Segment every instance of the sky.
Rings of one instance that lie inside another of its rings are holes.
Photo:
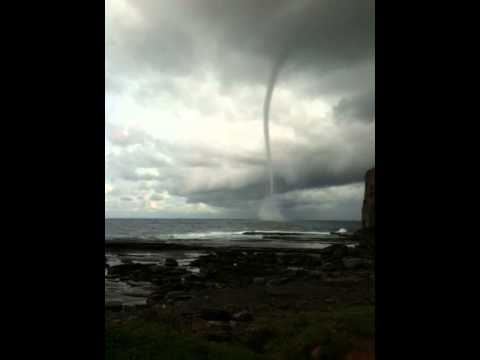
[[[375,6],[372,0],[105,0],[105,217],[180,218],[258,218],[268,185],[262,114],[266,87],[273,65],[289,50],[274,90],[270,113],[270,134],[278,204],[286,219],[360,220],[365,171],[374,166],[375,150]]]

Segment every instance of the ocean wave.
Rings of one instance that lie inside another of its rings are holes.
[[[155,242],[201,242],[206,241],[219,242],[258,242],[279,241],[283,242],[292,241],[313,241],[330,240],[337,237],[335,233],[330,232],[308,231],[284,231],[272,230],[260,231],[257,230],[253,231],[241,231],[231,232],[221,231],[195,232],[175,234],[166,234],[143,236],[105,236],[105,241],[113,241],[117,242],[128,241]]]

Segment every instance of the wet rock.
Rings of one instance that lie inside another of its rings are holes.
[[[231,330],[230,324],[229,322],[221,321],[207,321],[207,327],[212,328],[217,328],[228,331],[229,330]]]
[[[370,168],[367,172],[365,176],[365,187],[364,200],[362,206],[362,229],[375,229],[375,168]]]
[[[147,290],[139,288],[137,289],[133,289],[122,292],[123,295],[133,297],[138,297],[142,298],[147,297],[149,296],[151,292]]]
[[[181,277],[187,274],[187,272],[185,269],[174,267],[169,267],[171,268],[166,268],[162,276],[167,278],[180,280]]]
[[[164,267],[163,267],[159,265],[155,264],[156,265],[149,265],[147,269],[149,269],[147,270],[153,274],[162,273],[164,271]]]
[[[309,272],[307,270],[303,269],[299,268],[301,269],[296,269],[293,271],[293,275],[296,277],[303,277],[307,275],[308,275]]]
[[[167,258],[165,261],[165,266],[168,267],[176,267],[178,266],[178,262],[175,259],[171,258]]]
[[[232,328],[228,322],[216,321],[209,321],[205,322],[196,318],[192,322],[192,331],[199,333],[210,341],[221,342],[229,342],[232,338]]]
[[[253,283],[256,285],[261,285],[265,284],[266,281],[264,277],[256,277],[253,279]]]
[[[109,267],[109,277],[115,277],[127,280],[131,279],[136,280],[144,280],[148,279],[149,275],[148,267],[142,264],[131,263],[127,264],[123,264]]]
[[[365,267],[370,265],[371,263],[368,259],[358,258],[343,258],[342,261],[345,268],[349,270],[352,270]]]
[[[142,281],[137,282],[135,281],[127,281],[127,284],[132,287],[142,287],[147,288],[151,286],[151,284],[150,282]]]
[[[105,308],[106,310],[115,311],[122,311],[123,309],[123,304],[121,301],[117,301],[113,300],[111,301],[107,301],[105,304]]]
[[[312,270],[308,272],[308,276],[313,279],[323,279],[323,278],[324,275],[322,271],[318,270]]]
[[[230,342],[232,339],[232,335],[231,331],[223,329],[217,329],[213,328],[215,329],[210,329],[205,333],[205,337],[210,341],[217,342]]]
[[[160,302],[164,300],[166,295],[172,290],[167,286],[163,286],[163,287],[158,288],[152,293],[148,296],[147,302],[152,303],[152,304]]]
[[[232,317],[235,321],[251,321],[253,320],[253,316],[252,315],[249,311],[245,310],[234,314]]]
[[[143,310],[147,308],[148,306],[148,304],[146,303],[139,303],[134,305],[135,310]]]
[[[224,310],[220,309],[202,309],[200,313],[200,318],[201,318],[208,321],[228,321],[232,319],[231,314],[228,312]]]
[[[341,258],[348,254],[348,247],[344,245],[334,245],[336,246],[332,253],[332,257],[337,258]]]
[[[332,259],[340,259],[348,255],[348,251],[349,251],[347,246],[342,244],[336,244],[328,247],[323,250],[323,254],[328,257]]]
[[[203,278],[199,275],[201,274],[192,274],[190,273],[183,276],[183,281],[188,282],[194,282],[203,280]]]
[[[360,247],[356,246],[354,247],[352,247],[348,248],[348,257],[363,257],[361,256],[365,253]]]
[[[267,286],[274,286],[283,285],[287,283],[291,280],[289,277],[280,277],[282,278],[273,279],[269,281],[268,280]]]
[[[165,295],[165,299],[168,301],[174,301],[172,302],[179,301],[183,301],[188,300],[192,298],[192,295],[189,294],[183,291],[170,291]]]
[[[323,264],[322,269],[325,271],[332,271],[336,269],[337,268],[334,263],[330,262],[327,262]]]
[[[194,281],[196,282],[190,282],[188,285],[188,286],[190,289],[191,290],[202,290],[207,288],[207,286],[204,282],[198,281]]]
[[[333,304],[337,302],[337,299],[334,297],[328,297],[324,299],[324,302],[329,304]]]
[[[237,321],[233,320],[231,320],[230,319],[229,324],[231,328],[235,328],[237,325]]]

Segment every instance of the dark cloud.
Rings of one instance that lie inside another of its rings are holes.
[[[189,147],[167,143],[151,139],[154,143],[147,143],[128,151],[122,151],[118,154],[107,156],[107,173],[118,179],[134,182],[143,181],[142,187],[146,190],[153,190],[158,192],[167,191],[173,195],[185,197],[188,203],[203,203],[213,206],[228,209],[240,209],[253,211],[265,196],[267,187],[263,148],[254,154],[240,155],[230,152],[222,153],[206,146],[194,145]],[[343,131],[343,138],[325,136],[321,140],[306,129],[304,136],[311,136],[303,145],[297,142],[281,141],[274,142],[273,146],[276,151],[275,170],[276,176],[275,180],[277,193],[284,194],[300,190],[323,189],[354,184],[363,181],[364,173],[372,164],[373,154],[373,145],[364,139],[369,135],[357,136],[359,131]],[[308,205],[291,199],[283,202],[286,208],[295,208]],[[139,173],[138,169],[148,168],[158,171],[158,176],[147,173]],[[164,161],[163,156],[167,157],[171,161]],[[144,139],[150,138],[145,134]],[[145,181],[153,183],[148,185]]]
[[[368,122],[374,121],[375,105],[375,98],[373,90],[351,97],[347,98],[343,98],[334,108],[335,117],[340,120],[352,121],[357,120]]]
[[[207,69],[217,71],[224,82],[237,84],[241,82],[264,83],[268,77],[269,69],[287,48],[289,56],[285,71],[298,75],[303,72],[315,73],[323,75],[336,69],[354,66],[359,63],[373,61],[374,51],[375,6],[373,0],[325,0],[321,1],[257,0],[234,1],[226,3],[222,0],[137,0],[131,3],[143,18],[142,25],[132,28],[118,24],[118,42],[108,47],[112,63],[130,72],[147,71],[175,74],[188,74]]]

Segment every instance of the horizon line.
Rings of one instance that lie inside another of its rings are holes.
[[[210,217],[204,218],[184,217],[186,218],[178,217],[105,217],[105,220],[246,220],[265,221],[269,220],[263,220],[255,218],[227,218],[229,217],[221,218],[212,218]],[[291,219],[283,222],[296,221],[320,221],[343,222],[361,222],[361,219],[354,220],[352,219],[345,220],[341,219],[307,219],[309,218],[303,219],[298,218],[296,219]]]

